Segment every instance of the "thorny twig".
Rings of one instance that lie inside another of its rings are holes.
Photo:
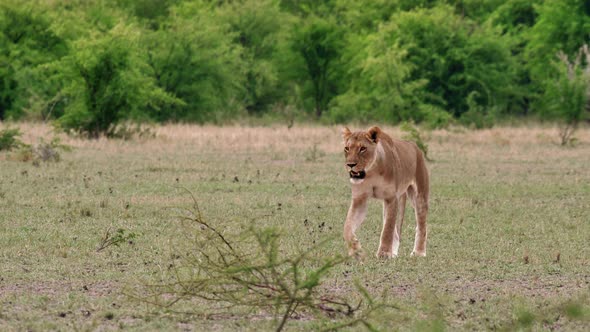
[[[190,221],[199,226],[195,234],[197,242],[192,253],[181,261],[182,264],[170,264],[173,273],[171,282],[149,287],[155,292],[147,297],[148,301],[165,294],[168,300],[165,306],[170,306],[180,301],[195,298],[214,303],[228,307],[261,308],[274,312],[277,322],[276,331],[282,330],[295,313],[301,310],[313,315],[322,314],[333,319],[339,317],[346,319],[333,327],[337,328],[359,324],[369,327],[370,314],[383,307],[382,303],[373,300],[364,289],[360,292],[364,298],[356,305],[351,304],[349,300],[343,297],[326,295],[321,289],[321,279],[334,267],[349,259],[340,256],[313,261],[310,256],[329,241],[324,241],[296,255],[284,257],[279,249],[280,234],[275,230],[250,228],[233,239],[227,236],[203,219],[195,197],[187,190],[193,199],[193,209],[188,211],[190,215],[181,217],[182,220]]]

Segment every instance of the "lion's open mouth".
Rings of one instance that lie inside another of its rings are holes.
[[[361,171],[357,172],[351,170],[349,173],[350,174],[350,178],[355,179],[364,179],[366,175],[365,171]]]

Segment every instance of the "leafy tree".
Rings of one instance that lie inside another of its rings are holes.
[[[283,95],[282,91],[286,89],[280,80],[280,73],[282,62],[277,60],[276,56],[280,50],[281,40],[286,38],[286,27],[293,23],[293,16],[280,11],[278,0],[243,0],[233,2],[219,9],[222,21],[228,22],[234,37],[234,43],[240,46],[243,51],[241,55],[245,71],[244,86],[244,104],[247,111],[251,114],[258,114],[268,109],[270,105],[277,102]]]
[[[454,117],[469,125],[490,126],[496,116],[506,114],[527,115],[531,109],[544,113],[548,96],[555,92],[563,70],[551,64],[560,50],[571,59],[590,38],[590,4],[580,0],[324,0],[115,0],[73,0],[67,1],[5,0],[0,3],[0,119],[29,117],[46,119],[59,118],[63,127],[82,119],[96,128],[87,134],[93,136],[106,129],[94,122],[92,114],[100,114],[107,122],[135,118],[169,121],[222,122],[242,116],[287,112],[291,121],[302,108],[318,119],[327,114],[332,121],[362,120],[396,122],[410,120],[443,127]],[[114,87],[140,93],[113,92]],[[111,38],[117,45],[108,45]]]
[[[114,127],[118,122],[127,119],[147,119],[144,110],[148,107],[157,108],[172,104],[178,104],[177,100],[156,87],[153,78],[150,76],[137,44],[135,32],[130,28],[122,25],[118,25],[106,34],[76,41],[73,46],[72,53],[55,64],[63,74],[61,78],[66,82],[64,88],[61,92],[68,100],[64,115],[59,118],[56,123],[59,127],[67,131],[73,131],[95,138],[102,134],[109,135],[113,133]]]
[[[155,30],[159,29],[161,24],[169,14],[172,6],[179,3],[182,0],[117,0],[118,5],[126,10],[143,22],[145,22],[148,27]]]
[[[244,79],[244,66],[241,56],[242,48],[232,43],[234,36],[230,31],[228,25],[221,22],[218,16],[211,15],[211,9],[207,4],[193,3],[172,8],[174,18],[164,23],[163,29],[149,33],[145,33],[142,39],[142,46],[147,49],[149,65],[153,70],[157,85],[162,89],[182,100],[184,104],[175,104],[166,112],[162,112],[157,109],[150,109],[151,116],[160,121],[220,121],[236,114],[242,107],[243,103],[241,99]]]
[[[455,13],[462,17],[467,17],[474,20],[479,22],[483,22],[496,8],[506,2],[506,0],[450,0],[446,2],[455,7]],[[436,1],[437,4],[441,4],[441,1]]]
[[[561,145],[566,145],[572,142],[573,135],[579,124],[583,120],[589,117],[589,113],[590,75],[590,51],[586,44],[579,49],[579,51],[572,61],[564,52],[559,52],[558,56],[559,60],[552,62],[556,69],[556,73],[551,80],[545,81],[544,92],[541,99],[543,107],[540,112],[546,119],[555,120],[560,123],[560,133]]]
[[[8,50],[8,42],[5,36],[1,33],[0,38],[0,120],[4,119],[8,110],[10,110],[14,104],[15,94],[17,83],[15,79],[15,73],[14,69],[10,64],[10,53]]]
[[[480,26],[468,19],[456,16],[450,6],[438,6],[431,9],[421,9],[410,12],[402,12],[395,14],[390,23],[382,27],[379,33],[388,36],[392,42],[396,42],[408,52],[407,60],[414,68],[410,76],[411,81],[424,79],[428,82],[425,90],[429,92],[424,102],[446,109],[454,115],[459,116],[468,110],[467,98],[472,92],[477,91],[476,103],[487,108],[507,109],[512,96],[516,64],[510,53],[510,39],[504,37],[495,29],[486,25]]]
[[[347,92],[336,97],[331,104],[330,115],[337,122],[345,122],[354,119],[361,119],[365,121],[384,121],[394,123],[405,120],[415,120],[420,121],[424,119],[423,114],[417,114],[423,105],[421,96],[423,89],[427,82],[423,80],[412,81],[410,77],[413,67],[405,61],[407,57],[407,51],[403,49],[397,44],[390,45],[388,40],[379,35],[375,35],[370,37],[370,43],[366,48],[367,52],[366,56],[353,66],[348,74],[353,79]]]
[[[50,106],[50,100],[55,91],[55,86],[47,84],[48,76],[41,66],[55,60],[66,54],[67,48],[64,40],[57,36],[51,29],[51,19],[44,12],[43,8],[31,2],[19,3],[12,1],[7,1],[0,4],[0,120],[6,117],[18,118],[23,115],[23,109],[35,108],[39,111],[46,111]]]
[[[281,8],[291,13],[302,17],[313,16],[318,16],[323,17],[328,16],[333,8],[335,0],[324,0],[320,1],[316,0],[280,0],[280,4]]]
[[[347,30],[347,34],[358,34],[366,36],[368,33],[375,32],[380,24],[389,20],[392,14],[399,10],[400,5],[398,1],[382,0],[367,1],[347,0],[336,0],[331,14],[337,17],[338,22],[345,26]]]
[[[531,78],[530,67],[527,63],[526,54],[526,48],[531,27],[535,25],[538,15],[534,7],[543,1],[541,0],[508,0],[498,7],[488,18],[488,23],[501,30],[503,34],[503,38],[510,40],[512,58],[516,64],[515,69],[515,84],[512,88],[514,92],[509,103],[510,107],[506,113],[518,115],[527,115],[531,107],[531,101],[534,97],[536,87]]]
[[[308,19],[306,24],[296,30],[293,43],[293,49],[303,58],[305,65],[305,76],[302,78],[304,83],[304,99],[309,100],[314,110],[315,117],[319,118],[326,109],[331,99],[339,93],[340,65],[339,60],[341,56],[341,51],[343,47],[343,36],[342,31],[339,26],[330,20],[314,17]]]
[[[547,0],[536,7],[538,14],[538,18],[535,24],[531,29],[529,33],[529,41],[526,48],[526,56],[531,69],[531,74],[534,82],[538,84],[545,79],[547,75],[552,76],[555,72],[550,65],[554,59],[558,51],[562,51],[569,56],[574,56],[581,46],[590,42],[590,3],[582,0]]]
[[[507,32],[516,35],[522,33],[524,29],[532,27],[536,22],[538,15],[534,7],[539,4],[543,0],[507,0],[497,7],[488,17],[488,19],[492,25],[496,26],[501,28],[503,32]],[[521,39],[525,39],[523,35]]]

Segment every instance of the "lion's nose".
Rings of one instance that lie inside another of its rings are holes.
[[[356,163],[347,163],[347,166],[351,168],[352,168],[358,164]]]

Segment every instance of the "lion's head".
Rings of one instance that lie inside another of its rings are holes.
[[[342,135],[344,142],[345,165],[350,177],[352,183],[361,183],[365,178],[367,173],[374,164],[376,151],[380,131],[381,132],[380,128],[376,127],[372,127],[366,131],[351,132],[347,127],[342,130]]]

